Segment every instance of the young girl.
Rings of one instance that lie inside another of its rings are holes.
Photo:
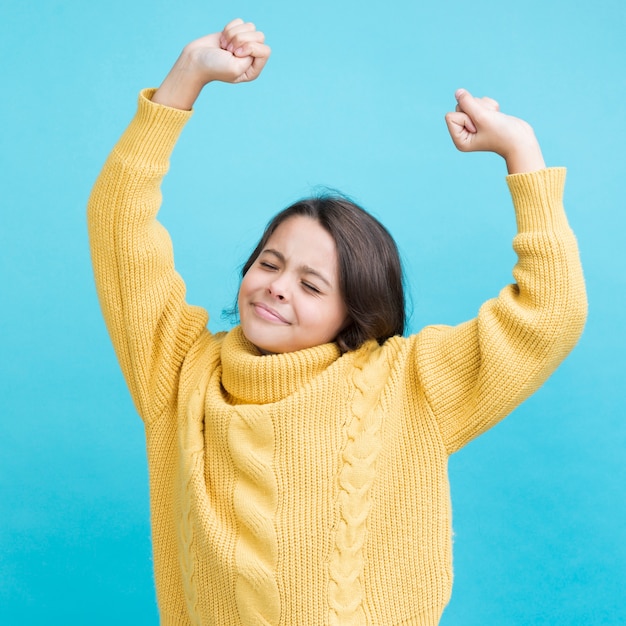
[[[404,310],[400,265],[393,240],[377,221],[344,198],[323,197],[302,201],[275,217],[244,268],[238,299],[240,325],[225,334],[207,331],[207,312],[185,302],[185,286],[175,270],[169,236],[156,219],[168,158],[202,88],[211,81],[242,82],[258,78],[271,52],[254,26],[236,19],[219,32],[188,44],[159,89],[142,91],[136,116],[110,156],[94,188],[89,205],[89,226],[95,277],[104,314],[122,369],[146,429],[156,586],[163,625],[294,624],[437,624],[452,591],[451,513],[447,475],[447,457],[504,417],[542,384],[575,344],[585,323],[586,299],[576,244],[562,207],[564,169],[546,169],[532,129],[523,121],[499,113],[497,103],[457,90],[457,107],[445,118],[454,143],[461,151],[492,150],[505,158],[517,221],[515,283],[484,304],[475,319],[455,327],[434,326],[403,338]]]

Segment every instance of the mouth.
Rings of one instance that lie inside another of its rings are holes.
[[[258,317],[267,321],[279,324],[289,325],[291,323],[283,317],[276,311],[272,308],[265,304],[260,302],[253,302],[252,305],[255,312]]]

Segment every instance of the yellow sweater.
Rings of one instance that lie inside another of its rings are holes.
[[[562,207],[563,168],[508,177],[517,219],[515,282],[482,306],[476,319],[455,327],[431,326],[408,338],[394,337],[380,347],[373,342],[343,356],[333,343],[293,353],[260,356],[238,327],[228,333],[210,334],[205,310],[185,303],[185,286],[175,269],[169,236],[155,218],[160,205],[160,185],[173,147],[190,114],[151,103],[147,90],[140,95],[138,113],[111,154],[91,194],[88,216],[95,276],[104,315],[127,383],[145,425],[149,466],[155,578],[161,619],[164,625],[437,624],[452,591],[451,512],[447,474],[447,457],[505,416],[543,383],[576,342],[586,317],[585,290],[575,241]]]

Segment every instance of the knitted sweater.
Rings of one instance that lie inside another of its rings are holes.
[[[150,90],[141,93],[137,114],[108,159],[92,193],[88,213],[94,271],[104,317],[134,402],[145,424],[149,470],[155,578],[161,620],[164,625],[437,624],[452,591],[451,511],[447,471],[447,457],[505,416],[543,383],[575,344],[583,328],[586,312],[585,290],[575,241],[562,207],[563,168],[507,177],[517,217],[515,281],[482,306],[476,319],[455,327],[433,326],[409,337],[394,337],[379,347],[374,341],[343,355],[334,343],[286,354],[260,355],[239,329],[213,335],[207,328],[207,312],[185,302],[185,285],[175,270],[169,236],[155,218],[160,205],[160,188],[176,139],[191,114],[152,103]]]

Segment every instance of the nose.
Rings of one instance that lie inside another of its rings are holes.
[[[276,279],[269,284],[268,288],[268,292],[271,296],[280,301],[286,301],[288,294],[288,288],[284,276]]]

